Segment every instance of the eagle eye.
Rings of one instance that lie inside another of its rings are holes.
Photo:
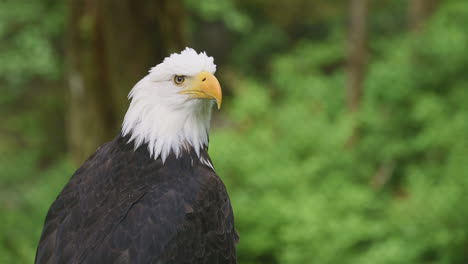
[[[185,77],[180,75],[175,75],[174,78],[174,82],[176,85],[180,85],[185,81]]]

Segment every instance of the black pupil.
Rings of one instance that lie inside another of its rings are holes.
[[[184,78],[181,76],[177,76],[176,78],[176,82],[179,83],[183,82]]]

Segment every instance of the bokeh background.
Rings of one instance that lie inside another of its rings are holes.
[[[210,152],[218,173],[226,183],[234,207],[237,227],[241,237],[238,247],[239,264],[265,263],[341,263],[468,263],[468,2],[464,0],[352,0],[348,1],[312,0],[269,1],[265,0],[67,0],[3,0],[0,6],[0,263],[32,263],[47,209],[75,170],[97,147],[117,134],[128,103],[126,96],[134,84],[166,55],[190,46],[214,56],[225,95],[222,109],[214,114]]]

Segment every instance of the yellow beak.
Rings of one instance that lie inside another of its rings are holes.
[[[222,94],[221,87],[218,80],[212,73],[206,72],[201,72],[195,76],[191,84],[191,87],[178,93],[183,94],[187,94],[191,96],[191,98],[211,99],[216,101],[218,109],[220,109],[222,101]]]

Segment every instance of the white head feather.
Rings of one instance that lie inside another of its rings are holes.
[[[122,130],[123,135],[131,135],[129,142],[134,141],[135,149],[147,142],[150,154],[155,160],[160,156],[164,163],[168,155],[172,152],[179,157],[183,149],[187,149],[191,145],[199,156],[200,149],[208,145],[208,137],[213,101],[198,99],[192,99],[185,95],[177,93],[182,89],[173,82],[174,75],[181,75],[190,77],[204,71],[214,74],[216,70],[216,66],[212,57],[208,57],[205,52],[199,53],[189,47],[178,54],[174,54],[165,58],[163,62],[152,68],[147,75],[135,85],[129,95],[131,102],[124,119]]]

